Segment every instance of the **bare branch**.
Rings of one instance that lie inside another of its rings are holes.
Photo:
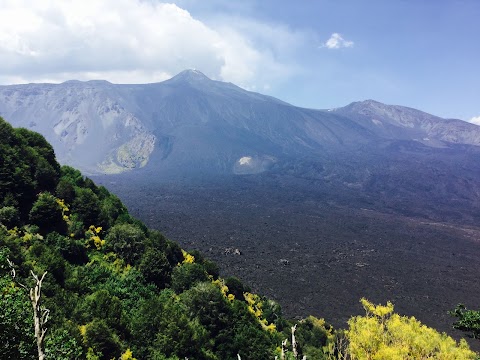
[[[285,360],[285,356],[287,341],[287,339],[286,339],[282,341],[281,348],[281,360]]]
[[[297,325],[296,323],[291,329],[292,336],[291,334],[292,342],[292,348],[294,359],[296,360],[298,359],[297,342],[296,344],[295,333]]]
[[[16,281],[16,271],[14,267],[14,263],[8,258],[6,259],[8,263],[10,268],[11,268],[11,272],[12,278],[18,285],[27,290],[29,289],[23,284]]]
[[[16,274],[16,272],[14,268],[14,264],[7,256],[7,260],[6,258],[8,264],[11,269],[11,272],[13,280],[15,280]]]
[[[50,314],[50,310],[43,307],[41,309],[42,314],[41,317],[41,324],[42,326],[48,322],[49,314]]]

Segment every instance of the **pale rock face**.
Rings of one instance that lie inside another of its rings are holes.
[[[22,126],[42,133],[54,146],[58,159],[62,162],[79,167],[89,173],[100,172],[117,173],[145,166],[154,148],[155,136],[145,128],[140,120],[126,109],[110,91],[113,85],[106,82],[84,82],[70,81],[59,85],[43,84],[35,84],[19,86],[0,87],[0,111],[3,116],[17,126]]]
[[[105,173],[114,174],[137,168],[143,168],[148,162],[150,154],[153,152],[155,144],[155,136],[148,134],[139,134],[119,147],[114,149],[104,161],[97,166]]]

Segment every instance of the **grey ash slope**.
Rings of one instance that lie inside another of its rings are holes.
[[[232,84],[211,80],[196,70],[187,70],[164,82],[140,85],[116,85],[103,81],[70,81],[60,84],[31,84],[0,87],[0,115],[17,126],[23,126],[42,133],[52,143],[61,162],[71,164],[89,173],[118,173],[134,169],[146,168],[157,174],[251,174],[270,170],[290,172],[296,161],[320,163],[320,168],[338,169],[320,176],[335,176],[345,171],[335,165],[353,158],[363,159],[383,154],[386,146],[393,152],[397,143],[406,142],[408,147],[420,153],[436,148],[450,148],[457,143],[466,146],[480,145],[480,127],[457,120],[444,120],[412,109],[369,101],[351,104],[346,107],[329,111],[299,108],[274,98],[244,90]],[[299,175],[306,171],[300,166]]]

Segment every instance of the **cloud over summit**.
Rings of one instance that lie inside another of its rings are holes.
[[[469,122],[480,126],[480,116],[476,116],[478,117],[474,117],[469,120]]]
[[[0,0],[0,56],[2,60],[0,71],[0,83],[9,83],[47,81],[57,82],[69,79],[105,79],[115,83],[150,82],[161,81],[187,68],[196,68],[213,78],[237,83],[244,86],[253,88],[260,85],[258,80],[267,83],[276,79],[258,77],[261,70],[267,68],[273,69],[269,77],[279,77],[288,72],[288,67],[280,62],[268,47],[256,47],[246,35],[231,27],[211,26],[195,18],[187,11],[174,4],[135,0],[74,0],[58,1],[50,0],[34,1],[20,0],[16,1]]]

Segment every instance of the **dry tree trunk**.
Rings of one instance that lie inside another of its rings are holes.
[[[295,333],[297,325],[296,323],[291,329],[291,338],[293,355],[295,360],[299,359],[298,358],[297,344],[296,342]]]
[[[45,360],[44,345],[44,340],[47,329],[45,326],[48,320],[49,314],[49,310],[41,306],[41,293],[42,283],[47,273],[46,270],[40,278],[31,271],[31,273],[36,283],[35,286],[29,289],[24,285],[17,282],[18,284],[29,292],[29,297],[33,308],[34,330],[37,344],[38,358],[40,360]],[[13,280],[15,281],[16,273],[13,262],[7,258],[7,261],[10,267]]]
[[[282,341],[281,348],[281,353],[280,358],[281,360],[285,360],[286,348],[287,343],[287,339],[286,339]]]
[[[40,279],[32,271],[31,273],[36,282],[35,286],[29,290],[29,294],[31,302],[34,312],[34,322],[35,336],[37,341],[37,345],[38,355],[39,360],[45,360],[44,345],[44,340],[47,329],[44,325],[48,322],[49,310],[45,308],[40,306],[42,281],[47,273],[45,271]]]

